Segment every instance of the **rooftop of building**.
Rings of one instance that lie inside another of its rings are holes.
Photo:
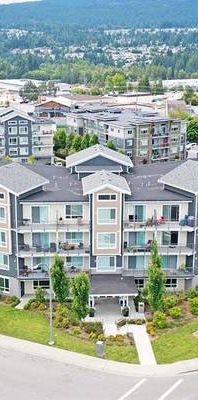
[[[163,190],[163,184],[158,182],[159,179],[177,167],[184,163],[180,161],[172,161],[170,162],[147,165],[135,166],[132,173],[128,174],[122,175],[126,180],[131,191],[131,195],[126,195],[126,201],[143,201],[141,202],[150,201],[191,201],[191,198],[185,195],[168,190]],[[71,174],[68,170],[63,167],[42,165],[43,164],[36,164],[25,167],[28,169],[41,175],[45,178],[49,180],[50,183],[44,187],[42,191],[28,196],[23,199],[24,202],[88,202],[88,196],[83,196],[83,192],[82,181],[78,180],[77,174]]]
[[[160,178],[160,182],[164,184],[165,185],[177,188],[177,189],[181,190],[198,195],[198,161],[189,159],[178,167],[177,169],[174,169],[170,171]]]

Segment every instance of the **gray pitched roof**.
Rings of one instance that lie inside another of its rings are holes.
[[[27,114],[21,111],[14,108],[13,109],[9,108],[4,110],[6,111],[0,114],[0,122],[2,123],[6,121],[16,117],[19,116],[28,120],[33,121],[35,120]]]
[[[105,170],[101,170],[82,179],[83,194],[86,195],[94,192],[97,190],[102,189],[108,187],[115,189],[123,193],[130,195],[131,191],[128,184],[126,180],[123,176],[117,175],[111,172],[109,172]]]
[[[171,171],[170,172],[159,179],[159,182],[164,184],[190,193],[197,194],[198,194],[198,161],[194,160],[187,160],[187,161]]]
[[[19,163],[13,163],[8,164],[0,167],[0,186],[6,189],[10,192],[18,196],[27,192],[28,191],[35,189],[48,183],[48,180],[42,176],[32,171]]]
[[[98,144],[95,145],[90,147],[67,157],[66,160],[66,167],[69,168],[96,157],[100,155],[121,164],[131,168],[133,165],[131,159],[127,156],[118,152],[108,148],[107,146],[103,146]]]

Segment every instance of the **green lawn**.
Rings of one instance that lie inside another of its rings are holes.
[[[152,342],[152,346],[156,357],[157,362],[160,364],[167,363],[171,363],[182,360],[190,359],[198,357],[198,338],[193,336],[192,333],[198,330],[198,318],[192,322],[186,324],[166,333],[162,333],[160,337]]]
[[[14,309],[0,304],[0,334],[6,335],[39,343],[44,344],[48,344],[49,330],[49,325],[47,319],[39,313]],[[96,355],[95,350],[95,344],[89,341],[85,341],[77,337],[75,337],[58,329],[54,329],[55,346],[64,349],[89,355],[94,356]],[[138,363],[138,358],[136,350],[134,346],[124,345],[126,346],[118,346],[114,345],[112,346],[107,346],[106,354],[106,358],[117,361],[133,363]]]

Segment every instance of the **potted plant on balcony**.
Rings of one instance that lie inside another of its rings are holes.
[[[122,310],[122,314],[124,317],[128,317],[129,315],[129,307],[125,306],[125,308],[124,306]]]

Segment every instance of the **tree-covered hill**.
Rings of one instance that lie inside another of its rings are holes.
[[[198,22],[198,0],[42,0],[40,1],[0,6],[0,27],[17,26],[33,26],[41,24],[47,26],[50,24],[54,25],[59,24],[75,24],[83,26],[96,27],[146,27],[163,27],[195,26]]]

